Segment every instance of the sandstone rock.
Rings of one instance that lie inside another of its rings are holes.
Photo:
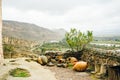
[[[62,67],[62,64],[57,64],[57,67]]]
[[[46,56],[39,56],[38,58],[38,62],[42,65],[46,65],[48,62],[48,60]]]
[[[56,63],[56,60],[55,59],[51,59],[52,64],[53,63]]]
[[[50,67],[55,65],[51,62],[50,61],[47,65],[47,66],[51,66]]]
[[[66,63],[62,64],[63,69],[64,68],[67,68],[68,66],[68,64],[64,64]]]
[[[38,57],[37,62],[41,64],[43,64],[41,57]]]

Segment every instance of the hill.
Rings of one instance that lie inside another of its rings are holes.
[[[61,34],[45,28],[38,26],[34,24],[27,23],[14,21],[3,20],[3,36],[13,37],[21,39],[29,40],[34,41],[47,41],[56,40],[60,40],[64,37],[63,33],[61,36]]]

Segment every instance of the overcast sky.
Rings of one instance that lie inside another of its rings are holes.
[[[3,19],[6,20],[12,20],[26,22],[33,23],[38,25],[42,27],[45,27],[50,29],[57,28],[63,28],[67,30],[68,30],[71,28],[77,28],[83,31],[84,30],[102,31],[102,30],[106,31],[113,30],[119,31],[120,29],[120,0],[2,0],[3,2],[2,6],[3,10],[2,11]]]

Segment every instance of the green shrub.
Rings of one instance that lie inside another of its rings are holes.
[[[73,68],[73,64],[69,63],[68,66],[68,68],[71,68],[69,69]]]
[[[14,77],[29,77],[30,75],[29,71],[25,69],[20,68],[16,68],[10,71],[10,75],[12,75]]]

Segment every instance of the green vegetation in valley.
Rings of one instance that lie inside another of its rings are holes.
[[[100,45],[92,44],[93,45],[90,44],[86,47],[95,48],[107,50],[115,50],[120,49],[120,46],[113,45],[111,46]]]
[[[15,46],[11,44],[3,44],[4,57],[6,57],[7,56],[8,58],[8,54],[10,58],[12,58],[12,54],[16,53],[15,50]]]
[[[45,51],[61,51],[65,49],[68,49],[67,42],[66,44],[65,39],[61,40],[63,41],[55,42],[52,43],[50,42],[42,43],[44,44],[37,49],[40,49],[43,54]]]
[[[32,53],[31,48],[35,47],[33,46],[37,44],[35,43],[37,42],[24,40],[22,39],[18,39],[13,37],[9,37],[5,36],[7,37],[3,37],[3,44],[4,58],[13,58],[22,57],[23,55],[23,57],[28,55]]]
[[[91,44],[90,44],[86,47],[97,48],[107,50],[115,50],[120,49],[120,41],[110,40],[106,41],[108,40],[104,41],[106,40],[98,40],[96,41],[92,41]]]
[[[111,44],[120,44],[120,41],[110,40],[95,40],[91,42],[94,43],[98,43]]]
[[[8,44],[4,44],[3,47],[4,52],[9,53],[13,53],[14,51],[14,45]]]

